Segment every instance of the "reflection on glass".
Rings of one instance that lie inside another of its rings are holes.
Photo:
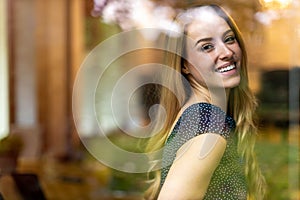
[[[269,9],[284,9],[291,5],[292,1],[293,0],[260,0],[260,2],[264,8]]]

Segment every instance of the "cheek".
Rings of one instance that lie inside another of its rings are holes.
[[[191,74],[196,77],[196,76],[202,79],[205,77],[210,76],[212,73],[212,65],[210,64],[211,62],[202,58],[197,58],[199,59],[194,60],[192,64],[191,64],[189,68],[190,68]]]
[[[198,64],[196,67],[192,66],[190,68],[190,75],[195,79],[197,83],[203,86],[207,86],[208,82],[210,82],[210,80],[212,80],[216,78],[210,69],[206,66],[200,65]]]
[[[209,56],[205,55],[207,56],[202,55],[199,53],[192,53],[188,60],[191,66],[192,67],[196,69],[194,70],[200,70],[201,72],[204,71],[208,71],[211,67],[213,64],[213,59]]]
[[[234,51],[236,56],[236,59],[237,61],[241,61],[243,56],[243,54],[241,48],[238,46],[237,46]]]

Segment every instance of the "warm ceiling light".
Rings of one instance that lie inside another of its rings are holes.
[[[282,9],[286,8],[291,4],[293,0],[260,0],[260,1],[264,8],[269,9]]]

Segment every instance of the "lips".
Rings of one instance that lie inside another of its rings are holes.
[[[236,69],[236,68],[235,64],[231,64],[229,65],[223,66],[216,69],[215,71],[221,73],[227,72],[232,70],[235,69]]]

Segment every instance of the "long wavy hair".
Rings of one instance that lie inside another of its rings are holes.
[[[216,5],[197,5],[197,7],[203,6],[207,6],[211,8],[221,17],[226,21],[234,33],[241,49],[242,53],[241,70],[240,74],[241,78],[240,84],[236,87],[231,89],[228,100],[227,113],[235,119],[236,125],[235,133],[238,137],[238,152],[245,162],[245,173],[247,181],[248,193],[248,200],[252,199],[259,200],[263,199],[265,192],[265,180],[259,168],[254,151],[255,141],[257,133],[257,129],[254,118],[257,105],[256,99],[249,87],[248,81],[247,62],[247,55],[244,42],[237,26],[232,18],[220,7]],[[159,87],[159,93],[160,103],[165,109],[164,114],[158,112],[156,121],[160,122],[164,120],[165,122],[160,130],[154,129],[156,135],[151,138],[147,146],[147,150],[148,152],[160,150],[164,145],[170,132],[177,115],[182,107],[189,98],[190,94],[189,86],[186,83],[184,74],[179,78],[177,74],[182,72],[182,66],[184,59],[181,55],[184,55],[185,38],[184,40],[184,33],[182,37],[174,38],[166,36],[168,48],[174,49],[170,51],[165,52],[166,65],[172,68],[172,72],[161,73],[165,85],[174,86],[171,90],[166,87]],[[145,193],[145,199],[156,199],[160,189],[160,170],[154,172],[155,173],[149,188]],[[188,8],[186,12],[190,11]]]

